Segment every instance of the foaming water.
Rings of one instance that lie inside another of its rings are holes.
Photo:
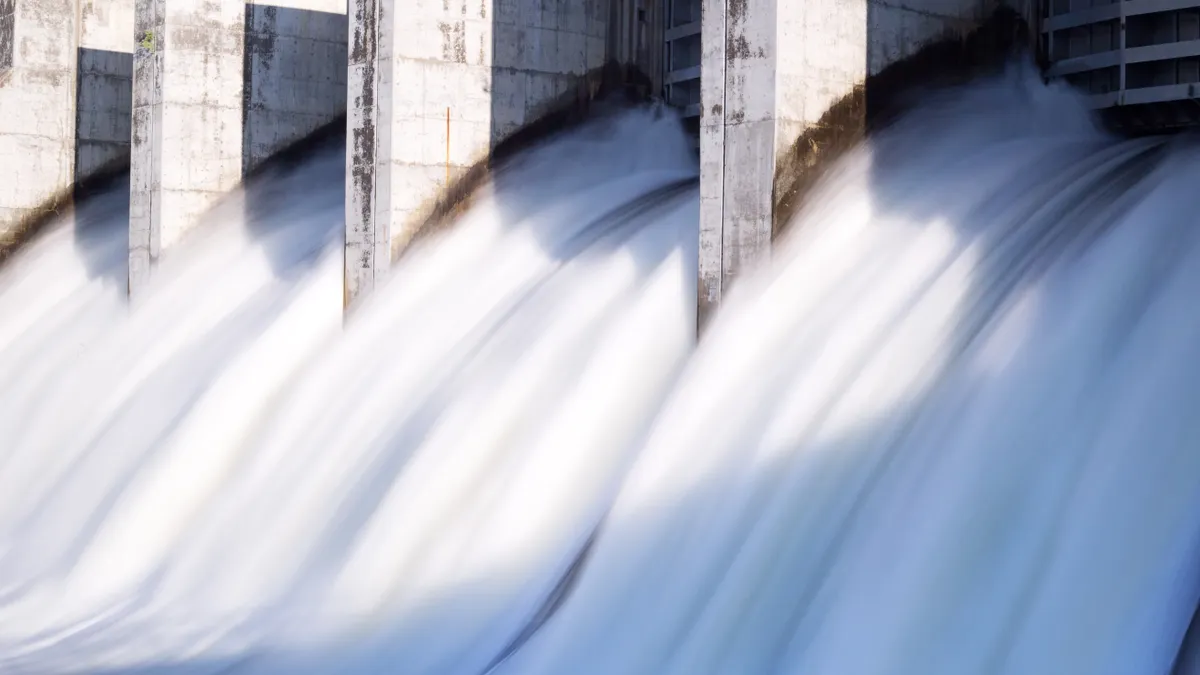
[[[505,165],[458,224],[418,245],[344,325],[341,307],[342,155],[328,152],[233,196],[161,263],[147,292],[126,303],[121,189],[32,244],[0,272],[0,673],[118,673],[759,674],[1169,673],[1200,596],[1200,417],[1200,320],[1189,308],[1200,275],[1199,162],[1184,141],[1110,139],[1096,129],[1074,96],[1017,73],[939,97],[844,159],[799,214],[766,266],[738,282],[696,346],[698,171],[676,120],[650,109],[606,115]]]

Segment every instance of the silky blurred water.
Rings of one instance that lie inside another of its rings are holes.
[[[232,196],[160,263],[146,292],[125,300],[125,185],[96,198],[0,268],[0,673],[350,673],[963,675],[1170,673],[1200,595],[1200,316],[1190,309],[1200,278],[1200,161],[1187,139],[1116,140],[1098,129],[1075,96],[1017,68],[1005,77],[941,94],[840,162],[807,201],[763,268],[738,281],[696,345],[698,167],[677,120],[658,108],[605,114],[507,164],[461,220],[406,254],[383,286],[342,321],[342,153],[327,149]]]

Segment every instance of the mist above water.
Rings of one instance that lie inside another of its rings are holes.
[[[96,198],[0,268],[0,673],[116,673],[747,674],[896,675],[1169,673],[1200,596],[1200,416],[1200,316],[1190,309],[1200,278],[1200,162],[1185,140],[1108,138],[1073,96],[1022,71],[941,95],[843,159],[806,202],[766,266],[737,283],[696,346],[698,169],[676,120],[656,109],[604,115],[506,164],[455,227],[422,241],[342,324],[342,156],[336,149],[263,179],[225,203],[157,268],[151,288],[128,305],[123,188]]]

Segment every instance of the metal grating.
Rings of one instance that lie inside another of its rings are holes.
[[[1093,108],[1135,113],[1139,120],[1169,119],[1172,127],[1200,122],[1200,0],[1047,0],[1043,5],[1041,30],[1044,52],[1050,60],[1049,76],[1062,78],[1089,93]]]
[[[664,4],[663,87],[664,98],[670,104],[682,110],[687,125],[698,138],[701,99],[700,92],[701,40],[701,0],[662,0]]]

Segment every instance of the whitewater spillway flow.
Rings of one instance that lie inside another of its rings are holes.
[[[1109,675],[1191,672],[1187,632],[1200,592],[1200,321],[1192,306],[1200,280],[1200,160],[1187,139],[1114,139],[1098,129],[1074,95],[1017,72],[940,95],[842,158],[807,199],[765,265],[736,282],[696,343],[699,170],[677,121],[659,109],[604,113],[500,166],[456,223],[418,241],[371,297],[342,320],[342,153],[324,150],[231,196],[157,266],[150,288],[127,300],[124,187],[91,199],[0,267],[0,674],[335,673],[571,675]]]

